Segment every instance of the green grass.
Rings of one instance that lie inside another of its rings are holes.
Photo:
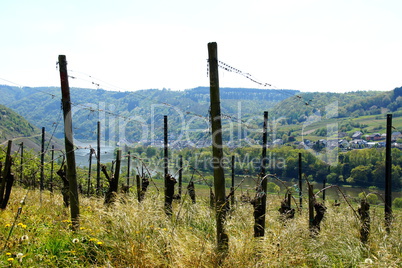
[[[359,236],[360,224],[350,207],[344,201],[339,208],[327,203],[328,209],[321,226],[321,232],[317,237],[311,237],[308,228],[308,215],[305,202],[301,213],[296,213],[295,219],[284,222],[280,217],[278,210],[281,199],[276,195],[268,195],[268,201],[266,223],[266,235],[258,240],[253,237],[253,207],[249,204],[238,202],[227,218],[226,231],[229,236],[229,250],[225,259],[220,260],[216,250],[215,212],[209,208],[209,197],[202,195],[197,197],[197,203],[193,205],[184,193],[182,201],[174,201],[173,217],[167,217],[163,210],[163,193],[156,192],[155,187],[151,187],[143,203],[139,204],[134,196],[121,196],[120,201],[109,207],[104,206],[103,199],[80,197],[80,230],[73,232],[69,221],[69,210],[63,207],[60,194],[51,195],[47,192],[42,193],[42,204],[38,191],[29,191],[20,216],[16,222],[10,239],[5,243],[18,208],[27,190],[17,188],[13,189],[12,198],[6,210],[0,212],[0,267],[205,267],[217,267],[219,262],[222,267],[398,267],[402,260],[402,235],[401,210],[394,210],[394,221],[389,235],[386,231],[383,222],[383,208],[374,205],[371,210],[371,232],[368,244],[361,244]],[[355,210],[359,205],[353,204]]]

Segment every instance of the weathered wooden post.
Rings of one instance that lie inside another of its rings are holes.
[[[45,127],[42,127],[42,131],[41,148],[41,159],[40,176],[40,191],[42,192],[44,189],[44,157],[45,151],[44,153],[45,139]]]
[[[302,155],[300,152],[298,155],[298,169],[299,175],[298,173],[299,177],[299,196],[300,208],[302,208],[302,198],[303,200],[302,195]]]
[[[172,209],[171,204],[172,200],[169,199],[168,194],[168,145],[168,120],[167,115],[164,115],[164,185],[165,201],[164,206],[166,215],[172,215]]]
[[[127,187],[131,186],[130,185],[130,170],[131,158],[130,151],[128,151],[127,166]]]
[[[101,153],[100,140],[101,130],[100,121],[98,121],[97,124],[97,180],[96,189],[96,193],[98,196],[101,195],[100,175],[101,171]]]
[[[214,170],[214,185],[215,193],[217,233],[217,242],[218,250],[225,254],[228,250],[228,236],[225,232],[226,208],[225,181],[222,163],[223,156],[222,141],[221,110],[220,105],[219,78],[218,68],[217,42],[212,42],[208,44],[210,87],[210,107],[212,131],[213,166]]]
[[[314,212],[314,205],[315,201],[313,191],[313,185],[312,185],[308,183],[307,185],[308,187],[308,197],[309,221],[309,226],[310,230],[313,230]]]
[[[323,190],[324,188],[322,198],[324,202],[326,199],[326,189],[325,191],[326,185],[326,178],[324,178],[323,181]]]
[[[370,211],[369,213],[370,206],[366,199],[362,199],[361,202],[361,206],[358,210],[358,211],[360,218],[361,224],[360,235],[361,241],[362,243],[366,243],[368,240],[369,235],[370,231]]]
[[[387,114],[387,122],[386,143],[385,178],[385,224],[387,232],[389,233],[392,220],[392,166],[391,143],[392,120],[392,114]]]
[[[88,173],[87,190],[87,195],[89,198],[90,194],[91,182],[92,161],[92,156],[94,153],[94,149],[92,148],[90,148],[89,161]]]
[[[176,181],[168,172],[168,119],[166,115],[164,117],[164,173],[165,195],[165,205],[164,203],[165,213],[169,216],[173,215],[172,214],[172,203],[174,195],[174,186],[176,182]]]
[[[168,172],[168,119],[167,115],[164,115],[164,169],[165,185],[165,189],[166,187],[166,179]]]
[[[115,173],[114,176],[115,180],[115,184],[114,188],[117,194],[118,190],[118,183],[120,174],[121,166],[121,160],[122,150],[118,150],[117,152],[116,161]]]
[[[190,181],[187,187],[189,194],[189,195],[191,199],[193,204],[197,203],[196,202],[195,186],[193,181]]]
[[[0,188],[0,207],[1,209],[5,209],[8,203],[9,198],[11,193],[11,189],[14,181],[14,176],[11,172],[12,158],[11,154],[12,140],[9,140],[7,150],[4,168],[2,172],[2,178]],[[0,167],[0,171],[1,173],[1,169]]]
[[[266,110],[264,113],[263,136],[263,142],[262,153],[260,177],[261,181],[257,191],[258,191],[254,206],[255,210],[254,215],[255,219],[254,232],[254,237],[260,237],[264,236],[265,232],[265,217],[266,213],[267,183],[266,173],[267,159],[266,155],[267,149],[267,133],[268,117],[268,113]]]
[[[146,177],[143,177],[141,181],[141,195],[140,199],[141,201],[145,198],[145,194],[149,185],[150,182],[149,181]]]
[[[179,158],[179,172],[178,177],[179,175],[178,180],[178,197],[181,198],[182,192],[182,176],[183,166],[183,162],[182,155],[180,155]]]
[[[230,188],[231,194],[231,204],[232,208],[234,207],[235,199],[234,191],[235,183],[235,155],[232,155],[231,162],[231,190]]]
[[[53,193],[53,181],[54,165],[54,145],[52,145],[51,154],[51,167],[50,182],[50,192]]]
[[[143,201],[141,199],[141,186],[140,175],[137,174],[136,177],[137,192],[137,196],[138,202],[139,202]]]
[[[23,166],[24,158],[23,160],[24,156],[24,145],[22,141],[20,145],[21,146],[20,151],[21,149],[20,156],[20,183],[21,185],[24,180],[23,179]]]
[[[67,162],[67,178],[69,182],[70,198],[70,208],[71,214],[72,228],[74,231],[79,229],[79,217],[80,213],[79,208],[79,200],[77,183],[77,179],[75,158],[75,154],[73,140],[71,109],[70,90],[68,80],[67,66],[66,55],[59,55],[58,59],[61,85],[62,101],[64,120],[65,146]]]

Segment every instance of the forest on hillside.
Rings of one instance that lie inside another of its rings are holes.
[[[101,122],[102,138],[112,145],[123,143],[131,145],[137,143],[157,145],[158,141],[162,140],[162,115],[168,115],[170,140],[181,140],[180,146],[208,146],[209,120],[209,89],[201,87],[183,91],[150,89],[133,92],[108,91],[100,89],[71,88],[73,112],[74,137],[81,142],[94,141],[96,137],[97,121]],[[398,88],[387,92],[363,91],[359,92],[337,93],[300,92],[293,90],[276,90],[233,88],[221,88],[222,115],[224,141],[229,146],[239,146],[251,143],[258,144],[262,121],[263,111],[268,111],[276,137],[286,140],[300,134],[298,128],[309,119],[317,115],[326,118],[328,107],[337,107],[336,113],[330,116],[339,118],[340,130],[350,131],[361,126],[352,120],[360,116],[371,115],[380,115],[391,111],[395,117],[401,115],[402,88]],[[62,118],[60,102],[60,89],[56,87],[48,88],[24,88],[5,86],[0,86],[0,92],[4,97],[0,101],[17,112],[38,128],[44,127],[60,139],[63,135],[60,125]],[[325,129],[318,129],[314,134],[318,136],[325,136]],[[294,131],[290,128],[283,129],[283,125],[294,126]]]

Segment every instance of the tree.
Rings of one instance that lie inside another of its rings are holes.
[[[338,182],[339,178],[337,174],[333,172],[329,174],[326,177],[328,183],[332,184],[336,184]]]
[[[152,147],[151,148],[150,146],[146,148],[146,156],[149,158],[151,158],[156,155],[157,151],[156,148]]]
[[[352,169],[351,173],[351,177],[352,177],[356,184],[361,185],[367,185],[371,184],[372,180],[371,171],[371,167],[369,166],[360,165]]]

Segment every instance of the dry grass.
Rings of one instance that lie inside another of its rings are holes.
[[[163,210],[163,196],[150,192],[143,203],[139,204],[132,195],[108,208],[103,205],[103,199],[82,197],[80,201],[81,211],[81,229],[75,233],[70,230],[69,210],[63,208],[61,196],[57,194],[53,196],[46,192],[42,193],[42,205],[38,191],[29,191],[25,204],[4,251],[3,248],[21,200],[26,195],[26,190],[15,188],[9,205],[6,210],[0,212],[0,245],[2,252],[0,258],[0,267],[188,267],[237,267],[400,267],[402,262],[402,236],[401,211],[394,211],[395,218],[390,235],[386,232],[383,223],[383,211],[381,207],[371,209],[371,231],[369,242],[365,245],[360,242],[359,233],[360,224],[349,207],[344,204],[340,207],[329,206],[319,235],[315,237],[310,236],[306,211],[285,222],[280,219],[278,210],[280,201],[276,196],[268,196],[268,214],[266,220],[266,236],[258,240],[253,237],[253,210],[250,204],[238,204],[228,216],[226,226],[229,237],[229,252],[224,260],[216,253],[215,226],[214,212],[209,208],[209,200],[198,197],[198,203],[193,205],[188,198],[174,203],[174,217],[167,217]]]

